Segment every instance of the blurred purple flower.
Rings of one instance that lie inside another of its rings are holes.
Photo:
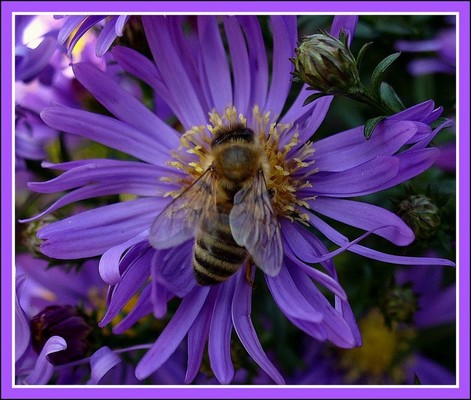
[[[232,63],[228,63],[217,17],[197,16],[197,36],[185,36],[181,17],[143,17],[142,19],[155,64],[130,48],[116,47],[111,52],[123,69],[141,79],[161,94],[185,130],[184,136],[165,123],[104,73],[86,63],[74,64],[75,76],[116,118],[64,107],[49,107],[40,114],[50,127],[86,137],[129,154],[142,161],[95,159],[44,166],[64,171],[62,175],[48,182],[29,184],[33,191],[48,193],[72,190],[35,218],[77,201],[104,195],[125,193],[135,195],[136,199],[87,211],[47,226],[38,232],[42,253],[61,260],[101,255],[100,274],[111,286],[108,297],[108,310],[100,325],[108,324],[135,294],[140,292],[139,301],[125,319],[113,329],[115,333],[122,332],[143,316],[152,313],[159,319],[167,313],[167,301],[176,296],[183,299],[170,322],[137,366],[136,377],[145,379],[165,362],[184,338],[188,336],[188,365],[185,382],[191,382],[197,375],[207,341],[211,368],[220,383],[230,383],[234,375],[230,352],[230,342],[233,328],[250,355],[276,383],[284,383],[283,378],[262,350],[250,318],[252,289],[242,268],[221,285],[197,287],[192,268],[192,239],[171,249],[154,250],[147,239],[152,223],[170,201],[164,194],[186,188],[203,173],[212,132],[215,128],[238,122],[251,127],[264,143],[267,158],[271,161],[267,180],[276,190],[272,201],[281,226],[283,249],[282,269],[276,277],[265,275],[268,287],[280,309],[293,324],[319,341],[328,340],[341,347],[349,348],[361,344],[361,339],[345,293],[339,284],[331,257],[347,249],[367,257],[392,263],[454,265],[450,261],[433,258],[417,258],[391,255],[359,245],[358,241],[372,233],[403,247],[415,240],[412,231],[396,216],[387,210],[365,203],[342,199],[374,193],[399,184],[423,172],[433,164],[437,150],[426,147],[446,122],[433,131],[429,126],[441,113],[430,100],[383,120],[370,140],[364,141],[363,126],[312,143],[308,141],[327,113],[332,98],[323,98],[303,107],[304,100],[310,93],[304,86],[289,109],[281,115],[291,86],[292,58],[297,39],[296,17],[272,16],[270,20],[273,37],[273,68],[270,82],[267,55],[260,25],[256,16],[221,17]],[[364,235],[351,242],[317,215],[320,214],[366,231]],[[331,32],[337,36],[342,27],[352,36],[357,17],[335,17]],[[305,229],[307,222],[341,248],[329,253],[321,240]],[[323,285],[335,295],[334,308],[313,282]],[[327,273],[311,267],[310,263],[321,263]]]
[[[413,41],[401,40],[396,43],[396,50],[407,52],[423,53],[425,52],[434,53],[434,56],[414,60],[410,63],[408,68],[410,73],[415,76],[433,73],[439,73],[456,74],[456,28],[455,26],[439,31],[433,39],[418,41]]]
[[[71,54],[75,46],[82,36],[94,26],[104,24],[102,29],[98,36],[95,49],[97,57],[102,57],[108,50],[113,42],[117,37],[122,36],[124,27],[129,18],[128,15],[111,16],[95,15],[93,16],[79,15],[65,17],[65,21],[58,35],[58,43],[62,45],[68,40],[67,46],[69,54]]]
[[[364,338],[364,346],[350,350],[325,349],[308,339],[305,343],[306,349],[304,360],[308,366],[306,370],[291,379],[289,384],[329,384],[333,385],[352,384],[401,384],[412,385],[417,384],[416,379],[423,385],[453,385],[456,380],[454,373],[415,349],[412,344],[417,334],[429,328],[456,323],[456,284],[444,286],[443,269],[435,266],[425,266],[417,269],[403,268],[396,273],[396,287],[410,287],[419,304],[411,324],[397,323],[387,327],[383,314],[375,307],[360,320],[360,329]]]

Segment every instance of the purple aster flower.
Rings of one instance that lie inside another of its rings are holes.
[[[182,230],[169,230],[170,244],[159,246],[167,233],[154,222],[164,209],[197,181],[203,182],[211,164],[211,146],[219,132],[237,127],[239,135],[253,136],[264,159],[264,177],[268,191],[259,193],[274,232],[269,251],[261,252],[252,238],[259,235],[249,231],[238,239],[262,267],[267,285],[279,308],[294,325],[319,341],[329,341],[340,347],[349,348],[361,344],[361,339],[345,293],[339,283],[331,257],[347,249],[367,257],[392,263],[454,265],[445,259],[404,257],[388,254],[357,244],[372,232],[402,247],[414,241],[414,234],[402,220],[387,210],[366,203],[344,199],[374,193],[394,186],[420,174],[432,165],[437,152],[427,146],[444,124],[433,130],[429,126],[441,113],[430,100],[381,121],[370,141],[365,141],[362,126],[310,143],[309,139],[322,122],[332,98],[322,98],[302,107],[309,93],[304,86],[288,110],[283,112],[291,86],[292,58],[297,39],[296,17],[271,16],[270,24],[273,35],[273,61],[270,81],[267,55],[258,18],[250,16],[230,17],[198,16],[196,35],[184,35],[183,17],[143,17],[142,21],[154,62],[131,49],[116,46],[112,52],[121,67],[150,85],[165,100],[183,128],[183,135],[168,125],[133,97],[105,73],[86,63],[74,64],[75,77],[112,113],[111,117],[60,106],[46,108],[40,115],[50,127],[86,137],[129,154],[141,161],[93,159],[44,166],[65,172],[49,182],[29,184],[32,190],[45,193],[70,191],[36,218],[76,201],[111,194],[133,194],[135,199],[90,210],[51,224],[38,231],[43,254],[60,259],[82,258],[101,255],[100,275],[111,285],[107,300],[108,310],[100,325],[108,324],[135,294],[140,293],[139,300],[131,312],[112,331],[120,333],[149,313],[160,319],[167,314],[167,302],[176,296],[182,299],[174,315],[155,343],[138,364],[135,375],[140,379],[148,377],[168,359],[186,336],[188,345],[188,363],[185,382],[191,382],[198,372],[207,341],[211,368],[220,383],[230,383],[235,373],[230,353],[233,329],[249,354],[276,383],[284,383],[283,378],[263,351],[251,320],[251,298],[255,267],[241,268],[220,284],[198,286],[193,271],[194,231],[184,224]],[[349,240],[320,217],[325,216],[366,231],[360,238]],[[357,17],[336,17],[330,33],[337,35],[343,28],[351,37]],[[340,247],[330,253],[321,240],[309,230],[310,225]],[[316,285],[322,285],[334,294],[333,306]],[[224,27],[231,63],[227,59],[219,24]],[[313,263],[320,263],[326,272],[311,267]],[[150,246],[149,234],[156,248]],[[237,207],[240,216],[245,208]]]
[[[99,33],[96,45],[96,56],[101,57],[106,53],[115,39],[123,35],[123,29],[130,16],[126,15],[107,16],[99,15],[90,16],[82,15],[76,15],[72,16],[67,16],[65,21],[58,35],[58,42],[62,45],[68,40],[67,48],[70,55],[77,43],[84,34],[96,25],[104,25],[100,33]]]
[[[409,64],[409,72],[415,76],[433,73],[439,73],[456,74],[456,28],[454,26],[439,31],[433,39],[418,41],[409,41],[403,40],[396,43],[397,50],[406,52],[423,53],[427,52],[435,54],[431,57],[416,59]]]

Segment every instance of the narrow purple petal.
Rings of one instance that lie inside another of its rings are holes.
[[[164,98],[169,101],[168,91],[163,82],[156,68],[155,64],[142,54],[130,48],[121,46],[115,46],[112,50],[112,54],[120,66],[127,72],[135,76],[156,90]]]
[[[102,327],[108,324],[122,309],[131,299],[144,285],[149,277],[150,264],[155,251],[153,248],[148,247],[145,251],[137,257],[134,258],[122,275],[120,281],[111,289],[113,290],[106,314],[100,322],[98,326]]]
[[[314,143],[315,152],[313,157],[315,160],[315,166],[321,171],[327,171],[336,172],[346,170],[362,164],[378,156],[388,156],[393,154],[399,150],[406,142],[416,134],[417,128],[413,122],[394,122],[384,121],[378,125],[373,136],[368,140],[365,139],[363,133],[363,127],[356,128],[334,135],[328,137]]]
[[[151,272],[152,270],[152,278],[157,280],[161,284],[169,291],[180,297],[185,297],[196,284],[196,282],[193,271],[192,258],[192,249],[194,244],[194,240],[189,240],[183,244],[167,250],[160,250],[156,251],[152,263]]]
[[[167,304],[170,299],[175,296],[170,292],[162,285],[156,280],[151,280],[151,300],[153,308],[152,307],[154,317],[159,319],[164,318],[167,313]]]
[[[419,354],[415,358],[408,366],[411,372],[411,375],[415,374],[421,382],[421,385],[454,385],[457,383],[455,375],[450,371],[433,361]]]
[[[411,265],[431,265],[456,266],[453,262],[445,259],[424,257],[413,257],[392,255],[375,250],[356,244],[349,248],[350,251],[364,256],[373,259],[394,264]],[[312,225],[322,233],[330,240],[338,245],[342,245],[348,243],[348,239],[318,217],[311,213],[310,214],[310,221]]]
[[[321,197],[308,202],[312,210],[349,225],[368,231],[376,229],[380,227],[387,226],[387,228],[380,229],[374,232],[377,235],[381,236],[395,244],[401,246],[405,246],[411,243],[415,238],[414,234],[404,221],[396,215],[389,211],[379,207],[366,203],[341,199],[332,199]]]
[[[15,305],[15,362],[19,360],[23,355],[28,347],[30,343],[31,336],[29,319],[20,304],[19,299],[24,286],[27,280],[27,275],[21,274],[16,277]]]
[[[221,384],[228,384],[232,381],[234,374],[234,369],[231,357],[231,338],[232,330],[231,305],[234,297],[234,293],[236,278],[234,277],[219,285],[219,289],[216,301],[217,307],[214,307],[213,313],[211,318],[211,322],[209,334],[208,349],[211,367],[216,377]]]
[[[238,19],[243,29],[246,38],[248,49],[250,68],[251,84],[252,88],[251,92],[250,105],[257,105],[262,109],[264,109],[267,94],[268,84],[268,64],[262,31],[257,17],[251,16],[239,16]],[[243,113],[247,113],[251,110],[238,110]]]
[[[52,376],[54,367],[47,359],[48,355],[56,352],[64,350],[67,348],[67,344],[65,340],[61,337],[57,336],[53,336],[48,339],[40,353],[37,359],[32,372],[25,380],[25,384],[32,385],[39,385],[48,383]]]
[[[294,65],[289,58],[293,56],[296,45],[296,38],[290,37],[288,29],[293,30],[291,25],[289,29],[286,24],[296,24],[296,18],[286,19],[282,16],[271,16],[270,20],[273,33],[273,55],[271,83],[265,107],[265,111],[271,111],[274,116],[278,116],[281,112],[286,101],[291,84],[291,73],[294,69]]]
[[[75,15],[77,16],[71,15],[73,16],[68,16],[66,21],[65,21],[58,34],[57,40],[60,45],[64,44],[68,38],[72,33],[80,24],[87,16],[83,15]]]
[[[68,55],[70,56],[75,46],[82,37],[84,35],[95,25],[102,20],[106,18],[106,16],[95,16],[91,15],[86,17],[78,28],[73,34],[68,45]]]
[[[179,143],[179,135],[175,130],[161,120],[140,102],[131,95],[117,83],[108,75],[90,63],[79,63],[72,66],[77,78],[94,96],[97,100],[119,119],[143,133],[168,149],[173,149],[178,147]]]
[[[164,364],[177,348],[195,320],[199,315],[209,292],[209,287],[195,287],[182,301],[179,307],[170,321],[150,350],[144,356],[137,365],[135,373],[137,378],[141,380],[146,378]]]
[[[98,384],[101,379],[115,366],[121,362],[121,360],[109,347],[105,346],[98,350],[90,357],[91,377],[87,384]]]
[[[419,104],[418,104],[398,113],[388,117],[388,121],[416,121],[421,122],[428,121],[428,119],[433,112],[434,108],[434,104],[433,100],[428,100],[424,102]]]
[[[435,148],[428,148],[424,149],[407,151],[396,156],[400,160],[397,176],[381,185],[376,187],[375,191],[378,192],[397,185],[410,179],[420,174],[433,165],[439,153],[439,150]]]
[[[249,110],[249,104],[251,89],[251,81],[249,59],[245,42],[241,28],[236,17],[234,16],[224,16],[223,18],[226,35],[228,43],[232,66],[234,85],[234,104],[237,110]]]
[[[212,16],[203,15],[197,17],[198,25],[198,33],[203,64],[212,99],[212,103],[218,112],[222,112],[226,106],[233,103],[231,82],[231,78],[229,68],[216,17]]]
[[[103,254],[107,250],[114,246],[124,243],[149,227],[152,221],[163,207],[162,200],[151,198],[144,198],[110,205],[87,211],[48,225],[38,231],[38,238],[44,241],[41,246],[41,251],[48,256],[61,259],[85,258]]]
[[[285,315],[289,315],[293,318],[316,323],[322,321],[323,315],[316,310],[313,309],[303,295],[299,291],[293,281],[285,264],[278,275],[274,277],[271,277],[265,274],[266,281],[276,303]]]
[[[247,283],[243,272],[239,272],[237,276],[238,280],[235,291],[232,306],[232,317],[235,330],[241,342],[249,354],[266,373],[278,384],[285,384],[284,379],[270,361],[264,352],[259,341],[251,320],[251,298],[252,290],[251,286]]]
[[[169,153],[168,148],[164,146],[157,140],[122,122],[110,117],[76,109],[55,106],[46,108],[41,113],[41,117],[46,124],[58,130],[79,135],[126,153],[149,163],[164,165],[169,158]]]
[[[130,17],[129,15],[121,15],[117,17],[117,20],[115,26],[115,31],[117,36],[122,36],[123,34],[124,27],[126,23]]]
[[[442,290],[437,294],[436,292],[433,297],[429,296],[419,299],[420,308],[415,315],[415,322],[418,327],[430,327],[448,323],[454,323],[456,320],[456,285],[452,285]]]
[[[343,30],[348,36],[349,40],[348,41],[349,46],[353,37],[357,22],[358,22],[358,16],[354,15],[346,15],[344,16],[340,15],[334,17],[330,31],[331,35],[338,37],[340,32]]]
[[[150,299],[151,293],[151,285],[147,284],[142,291],[139,296],[135,306],[118,324],[113,327],[113,333],[118,335],[123,333],[127,330],[131,328],[134,324],[142,318],[152,313],[153,309],[153,305]]]
[[[375,188],[384,184],[398,175],[400,161],[396,157],[388,156],[379,156],[358,166],[342,172],[328,172],[315,174],[310,181],[313,187],[302,191],[307,193],[306,197],[316,196],[343,197],[354,197],[376,192]]]
[[[327,332],[327,338],[336,345],[343,348],[350,348],[355,346],[356,342],[352,332],[349,326],[343,317],[328,301],[305,273],[295,266],[289,263],[287,263],[288,268],[293,280],[300,291],[316,310],[322,313],[324,317],[321,323],[325,328]]]
[[[212,288],[209,293],[208,297],[202,309],[198,318],[196,319],[188,332],[188,363],[184,383],[189,384],[194,380],[200,369],[202,359],[209,333],[211,323],[211,319],[214,309],[217,292],[216,288]]]
[[[123,243],[113,247],[109,249],[104,253],[100,259],[99,268],[101,278],[107,283],[111,285],[115,285],[119,282],[121,278],[120,271],[120,264],[123,254],[131,247],[147,238],[148,234],[148,230],[145,230],[134,237]]]
[[[56,40],[51,37],[46,37],[35,49],[31,49],[25,57],[23,57],[19,64],[15,68],[15,80],[17,81],[21,80],[26,81],[36,77],[50,62],[52,56],[56,49]]]
[[[169,91],[169,95],[174,99],[179,99],[179,109],[173,109],[186,129],[204,123],[207,119],[199,98],[187,73],[182,63],[183,62],[179,54],[176,50],[169,29],[170,22],[166,21],[165,17],[147,16],[143,16],[142,19],[146,36],[156,64]]]
[[[113,16],[108,20],[106,24],[102,30],[99,34],[96,43],[96,47],[95,51],[97,57],[101,57],[107,52],[111,45],[117,37],[116,32],[116,27],[117,17]]]

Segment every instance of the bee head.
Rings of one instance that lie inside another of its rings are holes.
[[[254,132],[241,123],[236,123],[238,124],[234,124],[218,128],[214,133],[214,137],[211,143],[211,147],[214,148],[222,144],[235,141],[239,141],[243,142],[250,143],[254,141]]]

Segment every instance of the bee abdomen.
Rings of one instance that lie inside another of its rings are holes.
[[[222,282],[228,278],[236,272],[247,256],[247,252],[245,248],[237,245],[233,238],[228,224],[217,223],[209,233],[204,225],[195,242],[193,259],[194,269],[197,280],[200,285],[209,285]]]

